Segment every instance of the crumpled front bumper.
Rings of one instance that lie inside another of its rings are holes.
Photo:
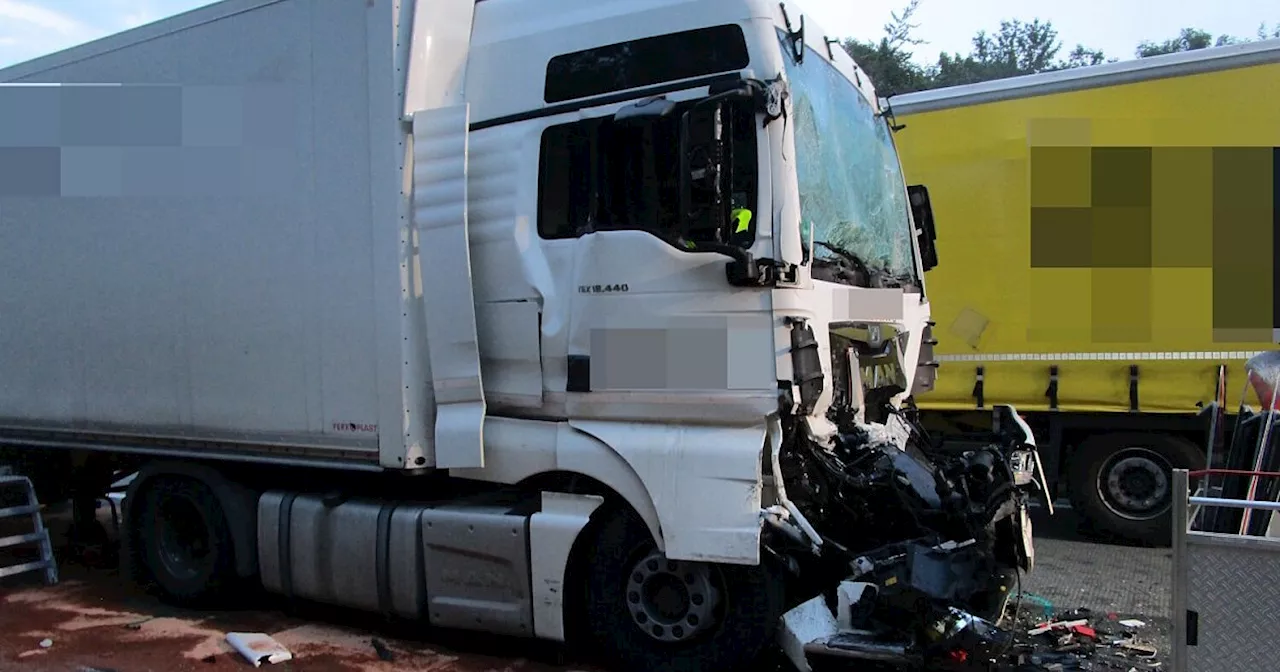
[[[997,626],[1007,600],[1017,589],[1021,571],[1031,571],[1035,560],[1028,504],[1030,490],[1041,490],[1048,497],[1033,435],[1011,406],[995,410],[995,429],[988,445],[1001,447],[987,451],[996,459],[982,459],[982,451],[961,447],[934,455],[936,465],[934,479],[972,480],[987,490],[965,504],[981,512],[966,534],[952,524],[850,554],[847,574],[839,580],[829,572],[827,588],[784,613],[779,630],[779,645],[794,665],[803,672],[820,669],[856,669],[872,660],[915,670],[984,670],[1012,646],[1012,635]],[[877,461],[855,457],[843,463],[848,466],[863,465],[856,478],[872,476],[868,483],[886,481],[866,469],[888,469],[904,484],[917,474],[903,457],[877,447],[886,457]],[[941,515],[949,486],[940,484],[936,492],[922,490],[918,478],[911,488],[923,503],[937,494],[939,499],[910,513],[908,517]],[[884,538],[884,530],[866,530],[873,538]],[[1003,480],[992,480],[991,474],[998,472]]]
[[[824,594],[813,597],[783,614],[779,637],[782,650],[798,670],[856,669],[859,663],[876,662],[893,664],[914,670],[984,670],[1012,645],[1012,636],[992,622],[955,605],[968,603],[992,575],[986,553],[972,543],[928,546],[918,541],[883,548],[854,561],[861,568],[836,586],[834,601]],[[1008,594],[1012,581],[1005,580],[998,588]]]

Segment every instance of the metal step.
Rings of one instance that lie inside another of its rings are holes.
[[[41,530],[41,531],[5,537],[0,537],[0,548],[3,548],[44,541],[47,540],[47,531]]]
[[[25,515],[30,515],[32,532],[0,538],[0,548],[10,547],[25,544],[37,544],[41,560],[0,568],[0,578],[7,577],[31,571],[44,570],[46,584],[51,585],[58,583],[58,572],[48,531],[44,524],[40,506],[32,483],[27,477],[7,474],[0,477],[0,488],[20,486],[28,502],[24,505],[11,506],[0,509],[0,518],[9,518]]]
[[[0,568],[0,578],[4,578],[32,571],[41,570],[57,572],[51,560],[39,560],[22,564]]]
[[[40,505],[36,504],[28,504],[4,508],[0,508],[0,519],[25,515],[35,514],[40,512]]]

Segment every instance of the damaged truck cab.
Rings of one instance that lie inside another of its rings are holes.
[[[893,140],[894,122],[862,70],[794,4],[757,0],[368,0],[229,0],[1,71],[2,93],[37,110],[44,95],[87,106],[174,103],[182,138],[152,141],[171,153],[109,147],[122,173],[114,192],[91,180],[0,200],[0,257],[13,315],[0,356],[0,460],[41,475],[64,473],[82,512],[121,473],[135,473],[124,502],[125,554],[137,576],[183,602],[212,598],[244,579],[278,593],[460,628],[569,641],[582,633],[630,669],[741,670],[777,635],[798,667],[815,657],[921,660],[971,649],[1033,559],[1026,498],[1041,480],[1034,441],[1013,408],[996,408],[996,434],[936,443],[916,423],[910,396],[933,381],[932,329],[923,273],[937,263],[927,189],[905,185]],[[90,222],[103,238],[66,233]],[[219,110],[243,117],[227,131]]]
[[[489,415],[558,415],[623,459],[638,488],[598,471],[645,527],[609,530],[607,558],[616,565],[596,577],[627,606],[594,616],[597,637],[653,668],[687,658],[709,669],[732,669],[779,620],[794,663],[804,667],[805,654],[872,658],[895,646],[904,660],[924,659],[960,642],[954,614],[995,620],[1033,555],[1026,499],[1039,463],[1033,439],[1013,408],[997,408],[997,435],[938,445],[922,432],[911,411],[911,390],[930,385],[936,369],[923,272],[937,263],[927,189],[905,184],[893,138],[894,122],[858,65],[791,2],[720,1],[676,4],[600,19],[568,42],[590,41],[599,46],[548,55],[540,135],[537,240],[473,243],[478,307],[512,316],[489,319],[508,328],[527,300],[539,306],[542,356],[542,397],[517,402],[515,377],[484,378]],[[530,113],[493,104],[513,83],[474,89],[476,80],[522,60],[535,80],[540,60],[523,49],[551,42],[507,34],[470,65],[468,91],[484,129],[472,134],[477,147],[511,146]],[[837,630],[800,641],[779,615],[786,608],[811,609],[819,597],[833,610],[851,586],[861,586],[859,631],[876,633],[874,647]],[[526,446],[485,443],[485,465],[454,474],[514,482],[533,474],[512,472]],[[482,332],[480,356],[511,360],[495,351]],[[945,620],[947,636],[929,639],[926,631]],[[491,106],[509,116],[492,120]]]

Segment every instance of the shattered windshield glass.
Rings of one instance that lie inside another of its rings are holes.
[[[785,37],[781,37],[792,102],[792,116],[801,207],[801,234],[808,248],[809,238],[849,252],[870,268],[906,282],[916,278],[908,205],[902,174],[888,124],[876,115],[873,107],[838,70],[808,46],[803,64],[796,63]],[[830,249],[816,244],[814,254],[821,259],[842,256]]]

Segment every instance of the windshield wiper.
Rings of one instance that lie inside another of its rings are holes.
[[[836,255],[838,259],[815,259],[815,261],[824,261],[836,266],[845,273],[836,274],[852,281],[847,284],[872,288],[879,288],[898,287],[902,286],[901,279],[884,269],[871,266],[856,254],[845,248],[827,241],[814,241],[815,245],[823,247]]]
[[[826,241],[815,241],[815,245],[820,246],[834,253],[840,257],[848,261],[852,266],[854,270],[865,274],[868,276],[872,276],[872,271],[862,259],[852,252],[842,247]]]

